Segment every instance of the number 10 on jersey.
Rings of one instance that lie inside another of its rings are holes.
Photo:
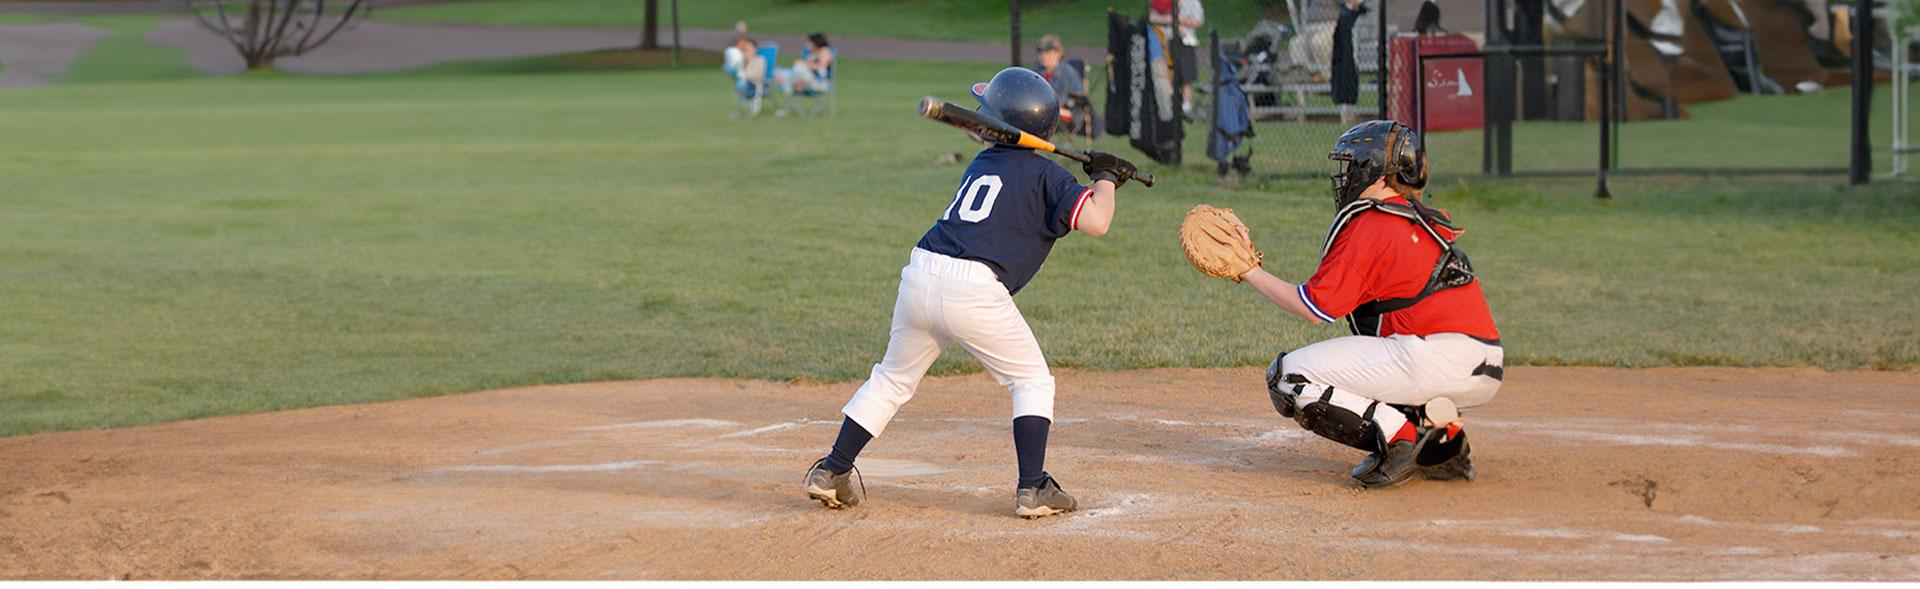
[[[1002,185],[1001,178],[997,175],[986,175],[963,181],[954,201],[940,219],[944,221],[957,212],[962,221],[977,223],[986,219],[990,214]]]

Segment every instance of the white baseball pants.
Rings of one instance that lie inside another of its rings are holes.
[[[1035,337],[1004,286],[987,265],[914,248],[908,265],[903,270],[892,321],[890,341],[884,358],[873,367],[869,378],[841,411],[877,438],[904,403],[911,399],[921,378],[944,349],[955,342],[968,351],[999,384],[1010,388],[1014,418],[1031,415],[1052,419],[1055,383]]]
[[[1311,382],[1295,400],[1298,407],[1319,399],[1330,385],[1334,390],[1330,403],[1362,415],[1373,402],[1401,405],[1420,405],[1444,396],[1463,409],[1489,402],[1502,382],[1490,376],[1473,374],[1483,364],[1502,367],[1503,349],[1460,334],[1448,333],[1426,336],[1396,335],[1387,337],[1349,336],[1322,341],[1288,353],[1282,360],[1282,374],[1299,374]],[[1383,434],[1391,437],[1407,421],[1398,411],[1378,410],[1373,415]]]

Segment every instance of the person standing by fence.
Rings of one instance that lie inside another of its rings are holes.
[[[1332,38],[1330,77],[1332,99],[1339,109],[1342,124],[1352,124],[1357,117],[1356,106],[1359,90],[1359,75],[1354,46],[1354,28],[1359,17],[1368,11],[1363,0],[1345,0],[1341,6],[1336,22]]]
[[[1155,0],[1150,7],[1149,22],[1159,27],[1172,27],[1177,17],[1175,40],[1168,43],[1168,47],[1175,80],[1180,89],[1183,114],[1190,118],[1192,114],[1192,94],[1194,83],[1198,77],[1198,67],[1197,50],[1199,43],[1196,32],[1204,23],[1204,8],[1199,0],[1180,0],[1177,16],[1173,12],[1173,0]]]

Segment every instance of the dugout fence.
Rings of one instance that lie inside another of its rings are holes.
[[[1607,176],[1786,174],[1864,181],[1863,172],[1900,175],[1913,155],[1911,117],[1915,31],[1896,4],[1876,4],[1877,20],[1849,0],[1369,0],[1350,30],[1356,93],[1339,97],[1334,49],[1343,0],[1202,0],[1193,40],[1194,70],[1175,99],[1192,110],[1183,117],[1180,165],[1232,176],[1320,178],[1332,169],[1324,157],[1335,136],[1359,119],[1392,118],[1427,131],[1431,170],[1437,179],[1468,176],[1589,176],[1604,196]],[[1154,26],[1151,0],[1115,0],[1102,6],[1085,2],[1013,0],[1012,52],[1023,65],[1035,65],[1039,38],[1054,35],[1066,44],[1068,58],[1086,65],[1088,115],[1098,117],[1112,98],[1108,62],[1110,12],[1123,21]],[[1246,103],[1252,130],[1222,163],[1208,155],[1216,102],[1222,94]],[[1062,142],[1142,155],[1124,133],[1084,128]],[[1176,20],[1194,1],[1162,3]],[[1186,37],[1165,27],[1169,54]],[[1239,86],[1223,93],[1222,78]],[[1234,75],[1215,76],[1224,64]]]

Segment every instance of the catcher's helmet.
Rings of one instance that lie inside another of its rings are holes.
[[[1424,146],[1418,134],[1404,125],[1393,121],[1375,120],[1354,126],[1339,137],[1329,159],[1341,162],[1341,169],[1332,176],[1336,206],[1344,206],[1360,196],[1362,192],[1380,178],[1388,178],[1389,182],[1408,188],[1419,189],[1424,187],[1427,177]]]
[[[1059,101],[1050,83],[1032,70],[1020,67],[1008,67],[995,75],[990,82],[973,84],[971,91],[981,104],[978,111],[1041,138],[1048,138],[1059,120]]]

